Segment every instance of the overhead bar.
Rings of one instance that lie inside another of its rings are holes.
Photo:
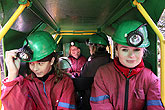
[[[30,2],[28,0],[27,4],[20,4],[20,6],[18,8],[8,21],[4,26],[0,32],[0,42],[1,40],[8,31],[13,24],[16,20],[26,7],[30,6]]]

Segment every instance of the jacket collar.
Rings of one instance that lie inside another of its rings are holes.
[[[120,63],[118,58],[116,57],[114,60],[115,67],[117,70],[118,71],[122,72],[125,77],[129,78],[134,75],[138,74],[144,67],[144,63],[142,58],[142,60],[139,65],[138,64],[135,68],[131,68],[131,69],[124,66]]]
[[[82,57],[81,53],[80,55],[77,59],[74,57],[70,55],[69,56],[69,57],[77,60],[81,57]]]
[[[47,74],[42,77],[38,77],[36,76],[38,79],[44,82],[47,80],[50,75],[54,73],[54,70],[53,65],[51,71],[47,73]]]

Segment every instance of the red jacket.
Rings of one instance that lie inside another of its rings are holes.
[[[36,79],[35,75],[32,74],[25,78],[24,78],[21,76],[18,77],[14,80],[10,82],[4,82],[4,87],[5,87],[2,91],[2,95],[1,97],[2,103],[5,109],[6,110],[75,110],[75,102],[74,87],[71,79],[66,76],[62,76],[64,77],[58,82],[55,74],[51,74],[45,82],[43,82],[37,78]]]
[[[80,56],[78,59],[75,58],[71,56],[68,57],[71,60],[71,63],[72,63],[72,69],[69,70],[70,73],[78,72],[80,75],[81,69],[86,62],[86,58],[84,56]],[[72,70],[73,69],[73,70]]]
[[[143,61],[135,68],[131,70],[120,65],[116,59],[112,62],[99,68],[97,72],[95,77],[90,100],[92,110],[144,110],[145,108],[148,110],[164,110],[161,100],[160,93],[160,81],[152,71],[144,67],[144,65]],[[128,74],[130,71],[130,75]]]

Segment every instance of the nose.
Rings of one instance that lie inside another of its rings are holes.
[[[127,56],[131,57],[134,57],[135,55],[133,51],[129,51],[129,55]]]
[[[35,63],[33,67],[34,71],[38,71],[39,68],[37,63]]]

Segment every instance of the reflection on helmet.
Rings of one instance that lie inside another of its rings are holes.
[[[106,35],[107,34],[105,34],[101,32],[102,33],[99,33],[93,34],[91,38],[90,37],[87,43],[88,44],[98,44],[106,46],[110,43],[108,43],[108,39]]]
[[[38,31],[33,33],[27,37],[27,42],[25,39],[24,44],[25,45],[26,45],[28,40],[28,47],[32,50],[33,54],[33,56],[31,60],[29,61],[25,61],[28,62],[32,62],[40,60],[49,55],[56,49],[56,44],[53,38],[48,32],[42,31]]]
[[[141,47],[147,47],[151,44],[150,43],[148,39],[148,35],[147,30],[145,25],[147,24],[142,24],[141,22],[133,20],[129,21],[126,21],[120,24],[118,28],[117,28],[115,33],[112,38],[114,42],[118,43],[119,44],[127,46],[139,47],[143,48]]]
[[[62,70],[66,69],[71,68],[71,63],[70,59],[67,58],[69,57],[60,57],[58,63],[59,70],[60,69],[64,69]]]

